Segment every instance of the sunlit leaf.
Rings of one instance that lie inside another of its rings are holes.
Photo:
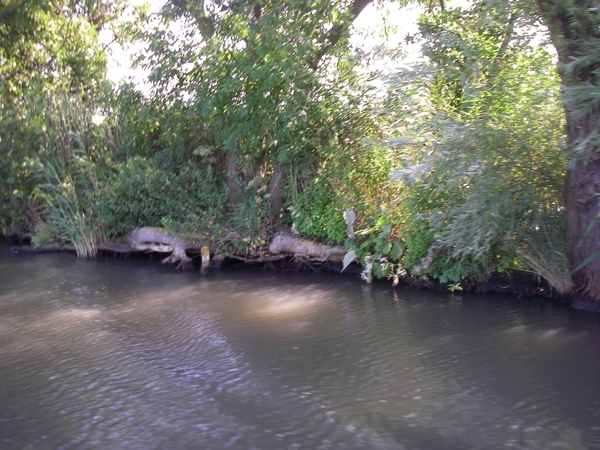
[[[357,255],[354,250],[349,250],[345,255],[342,263],[343,265],[341,272],[343,272],[348,266],[350,264],[357,258]]]

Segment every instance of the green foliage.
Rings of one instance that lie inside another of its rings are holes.
[[[259,5],[249,2],[239,2],[220,6],[205,4],[168,5],[161,21],[148,37],[151,53],[139,63],[152,70],[151,78],[158,93],[153,100],[171,110],[180,101],[190,106],[184,115],[204,127],[197,133],[206,139],[198,145],[215,148],[216,160],[224,161],[226,155],[234,153],[238,162],[236,177],[241,180],[251,178],[260,173],[270,173],[274,165],[282,165],[287,175],[299,170],[304,184],[308,185],[320,162],[342,146],[340,142],[355,132],[350,121],[342,115],[351,109],[343,106],[349,100],[342,92],[348,84],[347,77],[351,70],[325,70],[324,53],[331,50],[328,35],[331,23],[344,29],[351,22],[352,12],[346,2],[314,2],[295,1],[286,3],[268,2]],[[335,55],[344,55],[346,43],[343,33],[334,51]],[[287,190],[286,206],[295,206],[296,193],[293,188]],[[176,136],[189,135],[189,130],[182,130],[165,139],[171,146]],[[175,22],[184,31],[178,35],[170,32],[168,27]],[[339,236],[329,236],[329,240],[339,240]],[[351,115],[359,117],[355,108]]]
[[[346,235],[346,225],[344,221],[343,214],[346,205],[341,197],[336,196],[332,184],[324,178],[316,178],[311,184],[309,188],[298,198],[292,216],[294,227],[296,231],[304,235],[315,238],[329,244],[340,244],[344,242]]]
[[[144,94],[125,84],[113,91],[104,84],[105,56],[98,42],[99,30],[110,28],[118,39],[136,32],[118,26],[123,2],[8,1],[0,12],[0,138],[7,155],[0,163],[0,223],[3,231],[35,232],[33,240],[38,245],[55,238],[76,243],[82,256],[93,256],[95,241],[105,235],[114,236],[140,226],[162,226],[179,233],[219,235],[228,251],[244,256],[257,255],[280,220],[307,237],[331,244],[347,244],[346,264],[356,259],[364,266],[363,278],[390,277],[396,282],[409,270],[416,276],[433,278],[459,291],[462,279],[484,279],[493,271],[516,267],[540,272],[558,291],[569,291],[564,244],[563,174],[566,161],[562,112],[553,55],[533,40],[540,30],[531,3],[513,0],[431,11],[420,20],[420,36],[428,63],[387,76],[388,97],[384,98],[376,75],[357,71],[360,53],[351,54],[346,35],[354,14],[350,3],[296,0],[289,2],[168,2],[143,35],[151,50],[137,62],[151,71],[152,90]],[[584,42],[570,42],[572,60],[561,67],[565,84],[565,104],[579,121],[593,116],[600,105],[588,75],[597,76],[596,33],[591,27]],[[587,161],[598,145],[593,133],[571,147],[571,157]],[[356,237],[348,242],[343,212],[349,208],[356,213]],[[284,194],[283,217],[273,217],[275,200],[267,193]],[[269,183],[273,172],[283,176]],[[397,182],[389,181],[394,168]]]
[[[106,54],[99,42],[99,31],[111,31],[116,38],[117,24],[126,7],[126,2],[119,0],[99,2],[55,0],[34,0],[30,1],[6,0],[0,8],[0,103],[2,111],[0,118],[0,141],[4,152],[0,167],[0,225],[4,234],[24,234],[31,233],[40,221],[40,209],[46,207],[33,194],[38,182],[36,160],[53,160],[54,152],[66,149],[70,130],[83,140],[90,159],[98,157],[95,140],[67,127],[73,118],[57,114],[57,110],[63,108],[66,115],[83,111],[80,107],[65,108],[66,104],[87,104],[85,114],[79,122],[90,121],[96,106],[95,102],[105,89]],[[85,125],[86,130],[91,132],[94,128]]]
[[[105,70],[105,54],[97,42],[99,30],[109,26],[123,8],[123,2],[117,1],[91,3],[78,1],[56,0],[35,0],[24,2],[13,0],[4,1],[0,15],[0,60],[1,86],[4,99],[9,99],[17,104],[21,100],[32,90],[38,95],[54,89],[71,93],[85,92],[92,93],[101,86]]]
[[[457,291],[462,291],[463,289],[460,285],[460,283],[452,283],[448,285],[448,290],[453,293]]]
[[[411,269],[419,266],[426,257],[435,241],[435,234],[428,221],[413,216],[408,218],[402,231],[402,238],[406,246],[406,250],[403,261],[405,267]],[[418,208],[421,206],[415,203],[414,207]],[[408,213],[413,212],[408,207]]]
[[[355,233],[355,238],[346,240],[345,247],[347,252],[344,265],[344,269],[352,261],[358,259],[363,267],[363,271],[361,275],[362,279],[369,283],[372,281],[372,277],[381,278],[387,277],[392,279],[395,286],[399,281],[400,277],[406,275],[401,259],[404,252],[404,246],[394,236],[392,232],[393,227],[387,214],[380,216],[372,227],[360,230]]]
[[[226,216],[223,206],[226,201],[226,193],[223,180],[218,172],[216,151],[205,136],[206,129],[190,111],[189,106],[180,100],[167,104],[160,98],[147,98],[130,86],[124,85],[113,95],[108,97],[103,107],[105,139],[110,149],[99,168],[100,192],[97,204],[97,210],[109,236],[115,236],[141,226],[161,226],[175,232],[197,235],[222,234],[221,228]]]
[[[420,108],[420,129],[411,126],[406,133],[411,138],[392,140],[404,154],[401,167],[394,173],[406,189],[406,225],[402,232],[407,248],[404,264],[419,276],[430,276],[442,282],[456,283],[465,278],[486,278],[492,271],[514,266],[532,268],[532,259],[523,258],[525,248],[542,245],[555,254],[556,267],[564,263],[563,237],[562,175],[565,165],[563,119],[552,58],[544,49],[527,45],[529,33],[516,34],[516,28],[530,23],[530,18],[513,5],[501,3],[481,11],[475,8],[465,11],[451,9],[423,19],[421,25],[426,38],[425,49],[435,70],[421,79],[428,90],[428,98],[413,90],[408,95],[412,104],[431,105]],[[560,230],[550,241],[539,238],[540,230],[549,228]],[[414,78],[408,78],[413,89]]]
[[[35,229],[35,234],[31,238],[31,242],[34,247],[39,247],[45,245],[50,244],[56,241],[57,237],[51,222],[40,222]]]
[[[205,232],[214,228],[218,221],[223,220],[222,205],[225,201],[225,191],[223,185],[218,182],[211,166],[160,167],[151,160],[138,157],[133,157],[106,169],[108,173],[101,183],[97,205],[98,216],[105,225],[107,234],[111,237],[141,226],[164,226],[172,229],[178,224],[189,224],[193,228],[179,231],[194,231]]]
[[[98,230],[95,218],[83,212],[75,200],[75,196],[70,193],[61,193],[61,195],[57,196],[52,203],[50,217],[54,228],[61,239],[74,245],[78,258],[93,258],[97,255]],[[71,194],[68,197],[64,194]]]
[[[248,20],[245,8],[218,13],[214,11],[186,11],[185,32],[182,38],[157,29],[152,37],[151,47],[155,54],[145,63],[153,70],[152,79],[170,103],[188,96],[193,98],[195,117],[208,127],[216,145],[226,151],[262,158],[287,159],[294,154],[314,150],[315,133],[308,123],[318,119],[318,102],[315,97],[318,91],[315,75],[307,65],[308,54],[302,43],[306,41],[301,23],[289,22],[290,15],[298,13],[292,6],[264,5],[259,21]],[[193,19],[200,15],[211,22],[211,26],[219,32],[205,40],[195,32],[195,28],[204,24]]]
[[[262,196],[253,196],[245,195],[235,206],[229,216],[228,221],[230,232],[222,238],[221,250],[233,254],[237,254],[243,257],[255,257],[260,256],[261,249],[268,245],[268,231],[270,228],[270,212],[266,202],[262,201]]]
[[[583,136],[572,136],[573,142],[569,149],[569,160],[571,165],[578,161],[582,161],[586,164],[593,160],[597,153],[600,146],[600,126],[595,118],[600,110],[599,65],[598,45],[600,45],[600,34],[597,27],[600,22],[596,11],[596,25],[582,33],[589,35],[584,39],[580,39],[574,42],[565,42],[561,44],[567,46],[569,56],[566,62],[564,57],[559,66],[563,83],[563,103],[570,120],[576,124],[576,129],[585,128],[581,124],[586,123],[585,127],[586,131]],[[586,16],[590,13],[581,11],[584,8],[573,8],[573,13],[586,21],[592,18]]]
[[[499,87],[520,87],[519,81],[511,86],[504,86],[505,81],[511,84],[513,67],[517,59],[531,57],[536,58],[535,54],[529,55],[537,45],[530,46],[533,39],[539,36],[540,20],[531,12],[532,6],[525,2],[506,0],[487,5],[474,5],[469,9],[455,8],[448,8],[422,15],[419,21],[420,34],[424,39],[423,54],[439,69],[434,72],[429,85],[430,100],[440,109],[447,113],[457,113],[473,116],[486,112],[490,108],[504,107],[495,98]]]
[[[42,215],[57,238],[74,244],[78,257],[91,258],[96,257],[96,244],[102,233],[94,211],[98,183],[95,170],[93,147],[88,145],[89,139],[93,134],[93,126],[90,120],[90,111],[75,98],[63,95],[57,101],[51,102],[46,109],[46,126],[49,131],[45,149],[40,154],[37,163],[38,178],[42,181],[31,193],[31,199],[41,201],[45,208]],[[48,237],[38,234],[34,242],[40,242]]]
[[[365,228],[372,227],[380,216],[382,208],[388,209],[387,214],[396,218],[398,214],[393,211],[392,204],[397,203],[399,192],[396,186],[389,183],[392,164],[395,154],[389,146],[383,145],[372,139],[361,139],[361,133],[375,134],[379,132],[375,119],[367,117],[369,113],[375,114],[366,107],[359,116],[343,108],[339,111],[342,115],[340,121],[352,131],[344,130],[342,135],[344,144],[340,150],[327,155],[322,163],[317,176],[307,183],[299,194],[293,208],[292,219],[295,230],[309,237],[315,238],[331,244],[340,244],[344,242],[347,230],[343,215],[346,208],[352,208],[357,214],[357,227]]]

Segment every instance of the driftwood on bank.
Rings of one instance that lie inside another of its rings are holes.
[[[290,255],[312,259],[323,262],[339,263],[343,261],[345,254],[344,248],[325,245],[321,244],[301,238],[297,236],[284,234],[278,234],[273,239],[269,247],[269,253],[274,254],[286,253]]]
[[[200,250],[201,246],[191,242],[182,239],[168,233],[163,228],[149,227],[135,229],[121,237],[119,242],[127,244],[140,251],[151,251],[163,253],[172,253],[161,261],[164,264],[173,264],[179,269],[187,269],[192,267],[192,259],[186,254],[186,250],[196,249]]]
[[[241,261],[248,264],[269,263],[289,258],[293,258],[316,272],[315,263],[339,263],[343,261],[345,253],[342,248],[321,244],[288,234],[279,234],[274,237],[268,248],[256,257],[227,253],[219,253],[219,244],[204,245],[186,240],[169,233],[162,228],[150,227],[143,227],[131,231],[122,236],[114,242],[97,244],[98,250],[125,254],[139,252],[148,252],[171,253],[162,260],[162,264],[173,264],[179,269],[188,269],[192,267],[192,259],[188,254],[196,254],[201,255],[202,273],[205,273],[211,261],[210,255],[213,254],[212,263],[217,266],[225,259],[231,259]],[[37,247],[11,247],[12,252],[36,253],[70,251],[74,251],[74,247],[69,244],[51,244]]]
[[[196,243],[190,242],[168,233],[163,228],[149,227],[134,229],[114,242],[97,244],[97,250],[125,254],[140,252],[172,253],[167,257],[163,259],[161,263],[174,265],[179,269],[192,268],[192,260],[186,252],[201,254],[204,271],[209,262],[210,250]],[[74,245],[70,244],[53,243],[37,247],[25,246],[11,247],[11,253],[45,253],[54,252],[75,251]]]

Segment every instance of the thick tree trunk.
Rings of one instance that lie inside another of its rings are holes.
[[[595,253],[600,252],[600,224],[591,225],[594,220],[600,213],[600,154],[596,154],[590,162],[572,161],[567,170],[566,190],[567,224],[567,239],[568,257],[571,269],[576,268],[589,257]],[[575,287],[575,293],[572,306],[576,308],[600,313],[600,258],[589,263],[572,274]],[[579,131],[571,126],[571,136]],[[586,231],[590,234],[585,238]],[[587,229],[592,226],[591,230]]]
[[[586,259],[600,251],[600,224],[594,224],[594,220],[600,213],[600,149],[598,144],[600,133],[600,108],[593,101],[591,91],[600,89],[600,80],[596,73],[600,67],[597,56],[600,33],[600,17],[594,3],[587,0],[536,0],[539,10],[548,28],[559,58],[559,71],[563,84],[566,119],[566,131],[569,149],[571,153],[567,167],[565,200],[567,211],[567,250],[570,267],[573,272],[574,292],[572,307],[600,313],[600,260],[592,261],[580,268]]]

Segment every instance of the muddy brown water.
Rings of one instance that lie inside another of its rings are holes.
[[[0,244],[0,449],[424,449],[600,449],[600,315],[568,309],[557,303],[502,295],[465,295],[394,288],[385,283],[367,287],[351,276],[283,273],[228,269],[201,278],[196,272],[178,273],[154,260],[101,258],[84,262],[69,254],[11,255],[6,244]]]

